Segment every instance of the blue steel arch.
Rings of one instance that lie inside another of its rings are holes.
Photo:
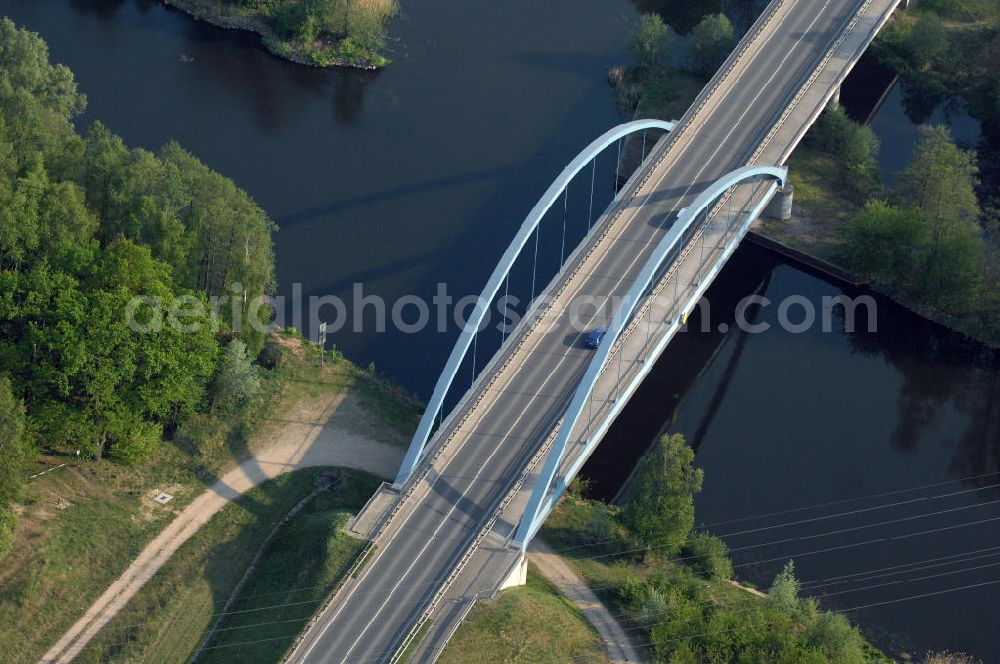
[[[591,143],[564,169],[531,210],[497,265],[477,301],[471,317],[464,327],[436,384],[430,400],[413,437],[405,457],[395,479],[396,486],[403,484],[410,476],[422,457],[436,417],[442,407],[445,398],[491,303],[518,256],[545,215],[574,177],[605,149],[620,139],[637,132],[652,129],[672,130],[677,123],[651,119],[645,119],[622,124],[606,132]]]
[[[681,210],[675,223],[657,246],[617,310],[602,342],[583,377],[563,418],[559,431],[546,456],[541,473],[532,490],[532,494],[518,527],[515,540],[524,549],[554,505],[562,491],[557,487],[552,496],[547,496],[571,435],[589,399],[617,341],[621,336],[664,262],[701,213],[706,210],[730,188],[754,177],[769,177],[784,185],[787,177],[787,167],[749,166],[731,172],[721,178],[696,198],[690,206]],[[587,441],[584,456],[597,445],[598,440]]]

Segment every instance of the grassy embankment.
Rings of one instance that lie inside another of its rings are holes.
[[[567,493],[544,525],[540,535],[567,559],[618,619],[637,645],[656,661],[698,662],[719,661],[776,662],[790,650],[798,651],[795,661],[823,662],[840,660],[832,652],[822,653],[834,642],[843,640],[845,653],[863,651],[864,663],[887,664],[893,661],[846,629],[846,622],[833,628],[808,599],[787,614],[771,605],[766,597],[706,572],[709,567],[707,554],[695,554],[690,548],[682,551],[683,562],[652,550],[643,554],[619,527],[595,529],[595,523],[604,523],[607,505]],[[711,559],[715,562],[725,560],[725,553]]]
[[[366,68],[382,68],[390,62],[383,53],[386,43],[385,23],[399,10],[396,0],[216,0],[164,0],[167,4],[178,8],[197,18],[221,27],[250,31],[261,35],[263,43],[272,53],[297,63],[323,67],[338,66],[352,66]]]
[[[559,663],[574,660],[596,663],[608,662],[603,642],[577,608],[567,600],[547,581],[529,569],[527,586],[507,590],[495,601],[476,606],[452,638],[439,661],[443,664],[463,664],[474,661],[486,664],[504,664],[511,662]]]
[[[810,143],[808,138],[796,149],[789,161],[789,180],[794,189],[794,206],[792,218],[785,221],[763,217],[757,227],[762,233],[780,242],[837,265],[846,265],[844,232],[847,224],[859,214],[866,200],[864,190],[871,194],[876,191],[853,181],[851,176],[831,177],[843,170],[836,156],[819,146]]]
[[[88,461],[55,470],[30,482],[11,550],[0,567],[0,644],[0,663],[36,661],[128,565],[148,541],[160,532],[184,507],[234,465],[270,441],[288,426],[288,415],[311,403],[337,400],[336,417],[378,440],[403,445],[418,420],[419,404],[389,384],[328,353],[326,367],[318,369],[318,350],[292,336],[283,336],[283,363],[277,368],[263,372],[262,389],[234,421],[203,413],[191,419],[149,459],[129,467],[109,461]],[[257,528],[255,537],[263,537],[272,522],[298,500],[309,481],[284,478],[249,503],[261,511],[241,509],[221,519],[218,532],[234,538],[236,525],[258,522],[268,527]],[[174,494],[173,501],[161,506],[151,499],[159,490]],[[51,466],[68,459],[50,457],[42,462]],[[287,486],[290,496],[281,496],[281,488]],[[254,552],[253,536],[245,544]],[[208,539],[199,546],[213,548]]]
[[[381,480],[358,471],[345,471],[341,483],[313,497],[276,535],[268,545],[251,576],[223,616],[221,611],[273,525],[314,490],[314,479],[326,471],[311,468],[286,475],[261,485],[218,513],[182,547],[160,571],[99,634],[77,661],[84,662],[123,662],[168,663],[188,660],[219,618],[218,628],[197,660],[201,662],[277,662],[321,602],[327,591],[348,569],[365,543],[340,532],[340,527],[364,504]]]

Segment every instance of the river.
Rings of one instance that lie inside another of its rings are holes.
[[[949,589],[1000,580],[1000,356],[877,296],[877,332],[846,333],[836,319],[829,333],[819,323],[800,334],[781,330],[778,305],[789,295],[802,295],[820,312],[824,298],[868,294],[797,266],[746,242],[707,293],[711,316],[705,329],[699,312],[689,320],[688,330],[673,341],[584,468],[595,496],[612,499],[650,442],[663,433],[682,433],[697,451],[696,465],[705,471],[704,489],[696,498],[697,522],[729,543],[739,576],[765,588],[789,558],[810,595],[827,596],[824,607],[844,609],[887,601],[892,603],[850,613],[881,646],[922,655],[927,649],[968,651],[988,662],[1000,662],[995,615],[985,609],[1000,600],[1000,586],[995,584],[953,593]],[[742,332],[734,322],[737,302],[750,294],[768,298],[774,304],[751,310],[750,321],[771,328],[760,334]],[[941,592],[933,597],[901,601],[905,597]]]
[[[276,221],[279,294],[333,294],[350,301],[353,283],[390,301],[411,293],[428,299],[441,281],[455,297],[477,292],[527,211],[566,162],[599,133],[626,118],[616,113],[605,79],[606,67],[627,61],[628,32],[637,12],[627,0],[563,0],[474,3],[443,0],[403,5],[402,15],[391,23],[393,64],[381,72],[308,69],[273,58],[257,46],[256,37],[217,30],[150,0],[0,0],[0,13],[39,33],[50,43],[53,60],[70,65],[90,103],[80,127],[98,117],[133,145],[154,149],[173,138],[248,191]],[[997,488],[1000,474],[967,481],[961,478],[1000,472],[1000,396],[996,356],[879,298],[878,334],[823,332],[746,334],[731,326],[735,302],[749,294],[804,294],[812,300],[845,292],[845,287],[750,245],[742,247],[711,290],[712,332],[686,332],[672,344],[586,469],[598,495],[613,495],[650,442],[662,431],[682,431],[695,446],[707,479],[697,505],[698,520],[728,538],[740,576],[765,585],[784,559],[793,557],[805,582],[1000,546],[1000,521],[954,527],[999,516]],[[869,608],[850,614],[881,642],[920,653],[929,648],[967,650],[990,662],[1000,662],[993,608],[1000,593],[995,585]],[[340,331],[330,341],[359,363],[375,362],[379,371],[426,397],[456,332],[377,333]],[[999,559],[982,552],[933,568],[846,585],[816,586],[810,593],[834,592],[827,604],[842,609],[1000,579]],[[839,591],[906,579],[910,581],[852,593]],[[836,501],[848,501],[818,509],[772,514]],[[774,308],[764,308],[758,320],[773,323]],[[889,536],[897,539],[862,545],[857,542]]]

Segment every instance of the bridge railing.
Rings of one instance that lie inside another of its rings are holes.
[[[729,213],[724,226],[720,229],[709,226],[714,214],[725,202],[732,203],[732,189],[740,184],[766,178],[773,181],[767,198],[787,176],[786,168],[750,166],[729,173],[704,191],[688,208],[682,209],[672,227],[657,246],[615,313],[602,344],[591,361],[562,420],[557,436],[549,451],[514,539],[524,548],[565,489],[566,484],[599,441],[598,435],[582,439],[583,453],[577,456],[578,461],[553,484],[568,449],[573,432],[586,409],[588,418],[585,432],[594,427],[594,391],[599,379],[609,367],[609,360],[615,352],[618,358],[617,379],[613,381],[608,401],[614,403],[620,395],[625,341],[648,313],[646,337],[634,362],[650,356],[662,335],[653,335],[652,308],[656,292],[649,293],[654,284],[662,283],[661,277],[674,269],[674,293],[667,317],[657,323],[674,329],[682,325],[697,298],[717,272],[735,245],[733,239],[759,210],[751,211],[740,221],[741,215]],[[680,291],[682,259],[692,251],[700,251],[695,270],[684,292]],[[709,228],[718,235],[714,249],[706,254]],[[716,257],[715,248],[723,247],[722,256]]]
[[[546,213],[562,197],[565,203],[570,182],[587,166],[591,166],[591,188],[587,236],[591,232],[594,213],[594,178],[596,174],[596,157],[617,141],[619,145],[616,178],[621,167],[621,140],[632,134],[643,131],[643,147],[640,162],[647,156],[646,132],[651,129],[671,131],[676,123],[652,119],[645,119],[626,123],[610,130],[591,143],[564,169],[529,213],[519,230],[498,263],[477,301],[470,319],[464,326],[439,378],[395,480],[397,487],[406,482],[422,459],[428,441],[432,434],[457,374],[471,348],[473,353],[473,378],[469,391],[475,387],[475,358],[479,331],[489,307],[503,287],[505,299],[509,294],[510,271],[534,235],[534,261],[531,300],[535,299],[539,233],[539,227]],[[565,220],[558,275],[563,272],[566,265]],[[501,337],[501,348],[508,335],[505,319]],[[616,186],[616,196],[612,204],[618,200],[621,193]]]

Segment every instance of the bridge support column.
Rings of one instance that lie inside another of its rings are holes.
[[[763,216],[772,219],[787,221],[792,217],[793,207],[794,185],[787,184],[778,189],[773,197],[765,209]]]
[[[501,584],[498,590],[503,590],[514,587],[520,587],[526,585],[527,579],[527,559],[524,553],[522,552],[518,561],[514,566],[506,579]]]

